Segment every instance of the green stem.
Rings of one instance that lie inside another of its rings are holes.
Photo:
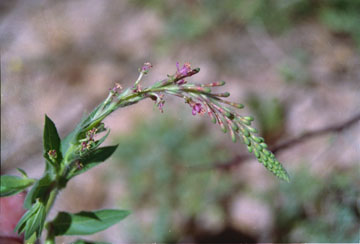
[[[50,195],[46,205],[46,216],[49,213],[53,205],[57,195],[59,192],[58,186],[50,192]],[[48,230],[46,239],[45,244],[55,244],[55,237],[52,232],[51,227],[49,224],[49,222],[48,222],[44,225],[48,227],[47,230]]]
[[[59,189],[57,187],[53,189],[50,193],[50,195],[46,205],[46,214],[48,214],[51,209],[51,207],[52,207],[58,193],[59,193]]]

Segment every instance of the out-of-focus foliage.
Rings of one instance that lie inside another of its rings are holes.
[[[274,230],[275,242],[332,242],[336,243],[345,242],[358,242],[360,234],[360,212],[359,199],[360,191],[358,187],[360,183],[359,172],[359,167],[355,165],[354,169],[335,172],[323,178],[319,178],[312,174],[305,168],[299,169],[292,179],[292,184],[283,184],[275,186],[272,190],[264,193],[265,199],[272,209],[275,217]]]
[[[153,120],[140,123],[135,132],[117,139],[120,145],[117,151],[119,166],[126,177],[128,189],[128,199],[122,199],[121,202],[129,202],[134,214],[139,213],[141,208],[145,206],[151,217],[151,223],[147,223],[142,219],[135,220],[132,227],[134,231],[132,237],[135,242],[149,241],[164,242],[173,240],[179,237],[180,228],[175,228],[176,220],[187,221],[192,217],[205,212],[215,218],[221,218],[222,213],[218,200],[229,191],[230,177],[224,177],[218,172],[197,168],[220,160],[224,160],[230,156],[218,145],[219,141],[206,134],[206,129],[201,125],[190,127],[191,123],[184,119],[179,120],[162,118]]]
[[[261,233],[257,234],[258,241],[291,242],[354,242],[358,240],[360,224],[360,210],[357,198],[360,193],[356,186],[360,184],[358,174],[359,168],[340,170],[323,177],[318,176],[310,172],[308,168],[300,168],[292,171],[292,180],[289,184],[277,181],[269,188],[254,191],[248,183],[240,183],[216,170],[196,170],[190,166],[205,165],[228,157],[227,153],[216,144],[216,140],[210,136],[205,134],[200,125],[193,127],[186,126],[187,121],[161,118],[139,123],[135,133],[130,136],[124,135],[119,139],[120,145],[117,152],[120,168],[126,179],[128,189],[126,197],[121,199],[121,205],[127,204],[133,208],[134,217],[129,219],[129,228],[128,232],[131,240],[136,242],[149,241],[164,242],[181,240],[185,234],[191,235],[196,233],[186,232],[189,220],[205,214],[218,226],[226,227],[226,213],[229,213],[228,205],[223,203],[224,198],[231,202],[237,197],[257,199],[267,205],[273,220],[268,232],[266,239],[261,239]],[[240,192],[239,189],[249,189]]]
[[[269,31],[276,33],[280,33],[288,29],[294,24],[302,21],[314,19],[322,23],[335,32],[349,34],[360,44],[360,31],[358,27],[360,23],[360,2],[355,0],[334,0],[330,1],[326,0],[288,0],[284,1],[268,0],[246,0],[242,1],[234,0],[226,0],[220,1],[216,0],[200,1],[171,1],[151,0],[147,1],[137,0],[137,4],[156,9],[168,19],[167,24],[167,38],[171,37],[182,38],[186,40],[192,40],[200,37],[204,34],[214,30],[216,26],[220,27],[226,24],[243,26],[257,24],[265,25]]]
[[[288,59],[282,62],[278,65],[278,70],[283,79],[286,83],[301,86],[309,86],[312,84],[310,79],[309,64],[309,60],[310,56],[309,55],[306,51],[305,49],[296,49],[291,56],[291,59]]]
[[[259,96],[255,94],[250,94],[247,99],[247,103],[251,109],[259,125],[260,130],[262,135],[266,140],[273,141],[277,139],[284,133],[285,125],[285,106],[278,99],[274,98],[265,97]]]

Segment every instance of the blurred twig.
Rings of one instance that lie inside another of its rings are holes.
[[[338,133],[344,130],[349,128],[355,124],[360,121],[360,112],[349,119],[340,123],[315,130],[305,132],[300,135],[290,139],[284,141],[269,148],[274,153],[288,149],[302,143],[315,137],[316,137],[331,133]],[[223,170],[230,170],[231,168],[240,164],[252,157],[252,155],[246,154],[241,154],[243,155],[238,155],[226,162],[215,163],[215,164],[208,166],[200,166],[195,168],[202,169],[210,169],[217,168]]]

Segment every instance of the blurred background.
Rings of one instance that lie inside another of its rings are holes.
[[[255,124],[267,141],[272,146],[311,130],[316,130],[344,121],[360,112],[360,0],[226,0],[142,1],[88,0],[62,1],[40,0],[3,0],[0,4],[1,83],[1,173],[16,174],[16,166],[25,169],[31,177],[40,177],[44,168],[42,156],[42,130],[45,113],[54,120],[62,138],[71,131],[84,113],[88,112],[105,97],[116,81],[125,87],[131,85],[138,76],[137,70],[145,62],[151,62],[154,67],[143,81],[144,87],[175,72],[175,62],[189,62],[202,71],[190,81],[206,83],[225,79],[227,85],[219,90],[231,92],[230,100],[246,104],[243,114],[255,116]],[[104,121],[112,132],[106,143],[120,145],[115,155],[106,163],[74,179],[60,195],[52,212],[90,210],[105,208],[131,209],[132,214],[119,224],[88,239],[122,243],[156,242],[167,243],[304,242],[358,242],[360,225],[360,123],[338,133],[328,133],[278,152],[277,156],[287,169],[291,178],[291,183],[280,182],[253,158],[238,162],[236,167],[224,168],[212,167],[217,163],[223,163],[247,152],[241,143],[235,144],[205,117],[191,116],[191,109],[178,100],[168,97],[163,115],[148,101],[117,111]],[[58,240],[68,242],[76,238],[70,237]]]

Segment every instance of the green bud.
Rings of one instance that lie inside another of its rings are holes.
[[[233,130],[230,130],[231,138],[234,143],[236,142],[236,136]]]
[[[260,156],[259,152],[255,149],[254,148],[254,153],[255,157],[259,159],[260,157]]]
[[[252,154],[253,149],[250,145],[248,146],[247,147],[247,148],[250,154],[251,152]]]
[[[216,124],[217,121],[216,120],[215,115],[214,117],[211,113],[211,119],[212,123]]]
[[[231,128],[235,131],[238,131],[239,128],[238,127],[235,123],[230,123]]]
[[[255,119],[251,116],[247,116],[243,118],[248,121],[252,121]]]
[[[211,93],[211,89],[208,87],[202,87],[202,92],[207,93]]]
[[[246,137],[249,137],[250,136],[250,132],[245,128],[241,128],[241,130],[242,134]]]
[[[239,122],[248,126],[252,125],[251,124],[251,122],[246,120],[241,119]]]
[[[266,156],[270,156],[271,154],[271,152],[266,149],[261,150],[263,151],[263,152]]]
[[[247,138],[248,137],[242,136],[244,144],[248,146],[249,146],[251,145],[251,141]]]
[[[267,148],[268,147],[266,143],[260,143],[260,146],[263,148]]]
[[[255,128],[251,127],[248,127],[248,130],[253,133],[258,133],[258,132]]]
[[[226,133],[227,131],[227,129],[223,122],[220,122],[220,126],[222,131],[224,132],[222,133]]]
[[[226,117],[231,118],[233,117],[233,114],[228,111],[225,109],[224,108],[223,113]]]

